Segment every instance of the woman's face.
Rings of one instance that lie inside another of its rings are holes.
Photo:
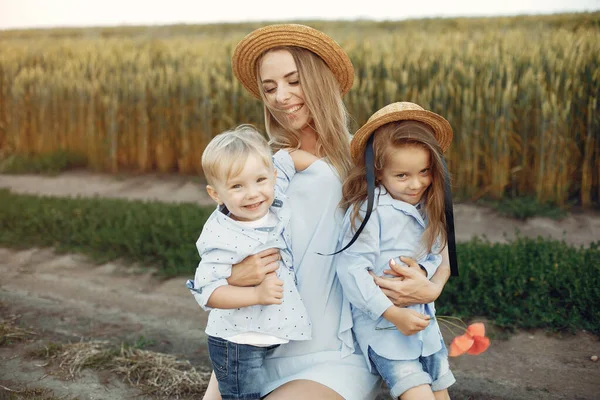
[[[301,130],[308,125],[310,118],[308,107],[305,105],[304,94],[299,78],[298,70],[292,54],[286,50],[275,50],[269,52],[263,56],[262,61],[259,67],[260,83],[265,95],[267,103],[272,113],[276,114],[277,119],[283,123],[287,123],[292,129]]]

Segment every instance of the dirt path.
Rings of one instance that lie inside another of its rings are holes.
[[[206,316],[183,287],[185,277],[162,281],[140,271],[139,267],[114,263],[96,265],[79,255],[59,255],[48,249],[33,249],[17,251],[0,248],[0,311],[4,319],[17,315],[20,325],[40,332],[43,340],[60,342],[99,339],[134,342],[141,338],[149,344],[148,349],[176,355],[189,360],[196,366],[207,366],[204,332]],[[538,332],[519,332],[507,340],[495,339],[487,353],[477,357],[462,357],[451,360],[458,382],[451,393],[454,399],[600,399],[600,362],[590,362],[590,355],[600,355],[600,339],[585,332],[562,338]],[[32,176],[0,176],[0,187],[9,187],[21,192],[61,195],[109,196],[142,199],[150,197],[163,201],[190,201],[210,205],[199,182],[177,177],[113,177],[83,173],[73,173],[51,178]],[[458,240],[468,240],[471,236],[485,234],[491,241],[501,241],[513,235],[516,227],[524,235],[562,238],[576,246],[600,239],[600,216],[596,214],[573,215],[560,222],[539,218],[523,223],[499,217],[489,210],[470,205],[456,204],[456,227]],[[67,382],[48,376],[39,361],[31,361],[22,356],[26,345],[0,346],[0,386],[50,387],[57,396],[76,396],[80,399],[125,399],[139,396],[139,392],[124,385],[113,377],[87,372],[82,378]]]

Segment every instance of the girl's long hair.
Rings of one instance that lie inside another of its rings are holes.
[[[429,152],[431,163],[431,184],[423,196],[425,208],[428,220],[428,224],[423,236],[423,243],[429,253],[439,237],[442,244],[447,242],[446,223],[444,197],[445,176],[442,159],[442,152],[431,128],[426,124],[416,121],[399,121],[385,124],[374,131],[373,147],[376,179],[380,176],[391,154],[397,149],[404,146],[418,146]],[[352,207],[351,216],[352,227],[356,232],[356,226],[360,221],[359,208],[367,198],[367,191],[366,168],[364,158],[361,158],[360,162],[352,168],[343,184],[341,207],[346,210]]]
[[[342,99],[339,83],[327,65],[320,57],[308,50],[299,47],[288,46],[272,48],[264,54],[279,50],[285,50],[291,53],[298,69],[300,84],[304,93],[304,101],[309,111],[310,119],[309,123],[317,134],[316,156],[322,158],[332,165],[342,181],[345,179],[352,165],[351,161],[349,144],[350,136],[348,129],[348,114]],[[269,108],[265,95],[261,90],[261,96],[265,105],[264,109],[266,130],[270,138],[270,143],[275,151],[284,148],[300,148],[300,133],[294,130],[286,124],[283,118],[277,118],[278,112]],[[258,87],[262,87],[260,76],[257,70]],[[264,53],[258,61],[259,66]]]

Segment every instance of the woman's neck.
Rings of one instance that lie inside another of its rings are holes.
[[[311,127],[305,127],[300,133],[300,149],[308,152],[316,156],[317,156],[317,134]]]

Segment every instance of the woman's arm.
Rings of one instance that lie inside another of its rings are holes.
[[[375,282],[392,302],[396,306],[405,306],[417,304],[425,304],[436,300],[441,293],[450,275],[449,260],[447,245],[442,252],[442,262],[433,276],[429,281],[422,273],[421,269],[416,261],[407,257],[401,257],[401,260],[409,266],[402,266],[390,261],[390,269],[383,272],[387,274],[395,275],[396,277],[389,278],[372,275]]]
[[[248,286],[257,286],[262,282],[269,273],[277,271],[279,267],[280,254],[278,248],[270,248],[253,255],[248,256],[238,264],[234,264],[230,276],[227,280],[229,285],[245,287]]]

